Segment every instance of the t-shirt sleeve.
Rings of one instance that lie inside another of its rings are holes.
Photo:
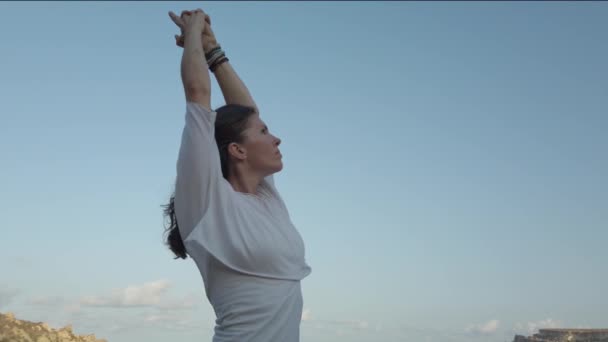
[[[214,134],[214,126],[217,113],[205,108],[201,105],[193,102],[188,102],[185,118],[185,126],[183,130],[177,165],[177,173],[175,191],[175,208],[178,225],[183,239],[187,238],[208,210],[212,202],[226,202],[233,190],[222,175],[218,149]]]

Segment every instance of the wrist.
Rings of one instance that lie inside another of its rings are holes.
[[[211,51],[219,46],[221,46],[216,42],[218,41],[214,41],[212,42],[206,42],[206,44],[203,44],[204,53],[207,54]]]
[[[217,68],[217,67],[226,62],[230,60],[226,57],[226,56],[220,45],[219,44],[214,48],[210,49],[209,52],[205,53],[205,58],[207,62],[209,69],[211,72],[215,72]]]
[[[219,63],[216,65],[214,65],[214,70],[211,72],[216,75],[219,74],[220,74],[224,71],[229,67],[229,59],[227,58],[224,59],[226,60],[223,60]]]
[[[187,39],[188,37],[195,36],[197,37],[202,36],[202,31],[198,29],[195,27],[191,27],[188,29],[184,30],[183,35],[184,39]]]

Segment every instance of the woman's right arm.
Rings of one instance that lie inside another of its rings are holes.
[[[184,23],[184,46],[181,64],[181,76],[187,102],[196,102],[210,110],[210,98],[211,86],[207,63],[205,61],[202,39],[203,31],[205,27],[204,14],[202,11],[198,10],[189,15],[187,11],[181,16]]]
[[[204,25],[204,19],[194,17],[196,13],[189,18],[186,14],[182,16],[186,25],[186,35],[181,65],[181,72],[187,103],[185,122],[177,164],[177,173],[175,189],[175,208],[178,224],[182,238],[186,239],[210,208],[216,204],[222,206],[229,200],[229,185],[222,176],[218,150],[214,135],[214,126],[216,113],[210,110],[210,83],[209,76],[203,53],[201,36]]]

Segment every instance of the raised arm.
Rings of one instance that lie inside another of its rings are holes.
[[[231,188],[222,175],[217,143],[214,137],[214,125],[216,113],[210,110],[210,80],[207,66],[204,60],[201,35],[204,27],[204,14],[194,12],[190,15],[182,13],[181,19],[170,12],[171,18],[177,23],[184,24],[185,40],[183,55],[181,63],[181,73],[187,102],[184,128],[177,163],[177,173],[175,189],[175,211],[182,238],[187,238],[209,210],[217,206],[225,208],[229,207]]]
[[[214,72],[215,77],[224,97],[226,104],[237,104],[255,108],[256,112],[259,112],[257,106],[244,82],[242,81],[229,61],[227,61],[220,64]],[[210,17],[206,14],[205,19],[205,28],[202,37],[203,44],[205,55],[219,46],[218,42],[212,29]],[[185,36],[183,33],[182,36],[176,36],[176,45],[184,47],[185,40]]]
[[[207,63],[205,63],[202,35],[205,28],[205,14],[200,9],[193,12],[183,11],[181,17],[177,17],[173,12],[169,14],[172,20],[182,28],[184,37],[184,48],[181,63],[181,76],[187,102],[195,102],[210,110],[210,95],[211,89],[210,80]]]
[[[214,73],[215,76],[224,97],[226,104],[237,104],[252,107],[259,113],[257,106],[245,84],[238,75],[228,60],[218,66]],[[203,35],[203,42],[207,44],[205,50],[206,52],[210,51],[215,47],[219,45],[211,26],[211,21],[207,14],[207,17],[205,31]]]
[[[252,107],[259,113],[257,106],[252,97],[248,89],[236,72],[228,60],[227,61],[219,65],[215,71],[214,74],[223,94],[226,104],[237,104]]]

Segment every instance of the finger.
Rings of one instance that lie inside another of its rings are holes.
[[[214,34],[210,24],[206,23],[205,22],[204,34],[207,36],[213,36]]]
[[[193,14],[194,14],[203,16],[203,20],[204,18],[205,12],[201,9],[199,8],[195,10],[194,9]]]
[[[183,23],[180,17],[178,17],[175,13],[171,12],[169,12],[169,15],[172,20],[177,26],[182,27],[183,25]]]
[[[182,11],[182,12],[180,16],[182,18],[186,15],[190,15],[192,14],[191,11],[187,10],[186,10]]]
[[[182,47],[184,46],[184,41],[182,36],[175,35],[174,38],[175,36],[175,42],[177,46]]]

